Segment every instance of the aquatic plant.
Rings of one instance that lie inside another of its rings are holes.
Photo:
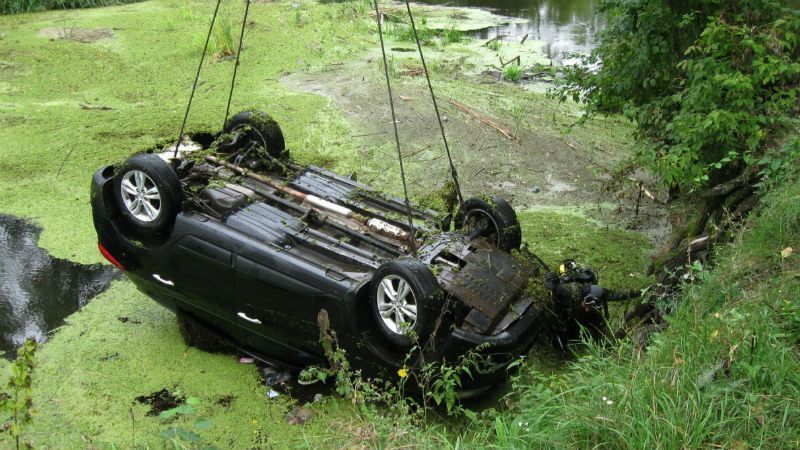
[[[502,70],[503,78],[509,81],[516,83],[520,81],[522,77],[524,72],[523,68],[519,65],[515,64],[509,64]]]

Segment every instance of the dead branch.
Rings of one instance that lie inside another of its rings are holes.
[[[503,68],[508,65],[516,61],[517,65],[521,65],[521,62],[520,55],[518,55],[506,62],[503,62],[502,57],[498,56],[501,64],[501,68]]]
[[[664,204],[656,198],[654,194],[650,192],[647,188],[644,187],[644,183],[642,180],[638,180],[632,177],[627,177],[628,180],[634,182],[639,190],[641,192],[653,201],[659,204]]]
[[[506,35],[498,35],[490,39],[483,44],[481,45],[486,46],[487,46],[491,43],[497,40],[501,40],[506,37],[508,36]]]
[[[511,140],[520,140],[515,137],[506,129],[502,127],[487,117],[480,114],[472,110],[466,106],[460,103],[453,100],[449,100],[449,103],[457,108],[462,111],[485,124],[493,128],[502,134],[507,138]]]

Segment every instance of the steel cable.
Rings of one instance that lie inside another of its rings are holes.
[[[378,5],[378,0],[373,0],[375,9],[378,32],[380,40],[385,76],[387,87],[392,120],[397,151],[404,194],[404,199],[408,217],[410,238],[412,250],[412,253],[416,258],[417,252],[413,222],[413,215],[411,205],[409,199],[402,155],[400,145],[398,129],[388,68],[388,64],[383,36],[381,14]]]
[[[196,89],[201,71],[207,51],[209,42],[218,13],[221,2],[221,0],[217,0],[216,5],[205,43],[194,81],[183,121],[176,145],[173,158],[177,158],[180,144],[184,134],[187,121]]]
[[[234,70],[233,72],[230,90],[225,115],[225,119],[223,125],[223,130],[229,115],[232,97],[234,90],[235,83],[238,69],[240,62],[240,56],[242,48],[243,42],[243,38],[245,31],[249,9],[251,3],[250,0],[247,0],[241,29]]]
[[[460,207],[463,207],[463,199],[456,169],[452,159],[451,154],[444,129],[443,124],[427,67],[419,39],[417,30],[408,0],[405,3],[419,53],[427,83],[438,122],[449,163],[452,177],[455,186]]]

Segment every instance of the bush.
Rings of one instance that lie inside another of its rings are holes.
[[[0,0],[0,13],[5,14],[13,14],[33,12],[54,9],[66,9],[99,7],[136,2],[137,0]]]
[[[601,34],[600,44],[582,65],[566,69],[566,78],[557,91],[562,99],[571,98],[585,103],[588,116],[596,112],[621,112],[637,124],[637,137],[644,145],[638,159],[659,174],[666,185],[690,190],[708,182],[714,183],[731,178],[751,168],[757,168],[766,149],[797,120],[800,71],[800,14],[795,1],[755,0],[694,0],[682,2],[666,2],[662,0],[606,0],[602,6],[608,17],[608,28]]]

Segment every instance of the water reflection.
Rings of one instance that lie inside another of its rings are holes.
[[[570,53],[588,53],[595,45],[596,33],[604,28],[605,22],[602,15],[598,13],[600,0],[453,0],[426,0],[421,3],[468,7],[481,7],[502,15],[518,17],[528,19],[529,22],[489,28],[476,32],[476,37],[487,40],[499,35],[506,35],[509,40],[521,40],[526,34],[531,39],[543,41],[543,50],[556,66],[571,62]]]
[[[62,324],[65,317],[82,307],[90,298],[104,290],[115,277],[116,272],[108,266],[96,265],[83,265],[52,257],[36,245],[41,230],[20,219],[0,214],[0,350],[6,351],[6,357],[15,357],[15,351],[30,335],[41,341],[45,340],[47,332]]]

